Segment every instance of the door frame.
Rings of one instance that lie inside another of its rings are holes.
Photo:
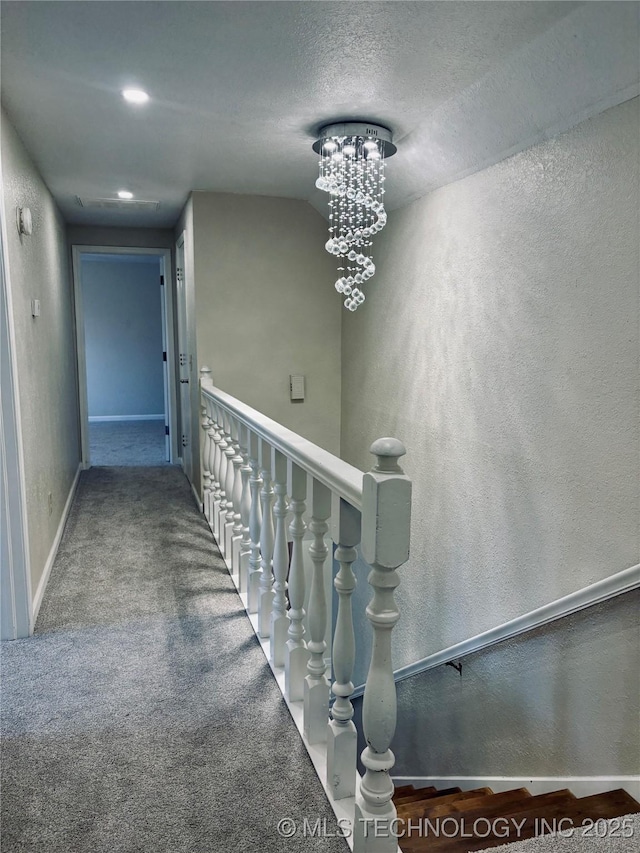
[[[90,453],[85,339],[81,281],[81,259],[83,254],[113,254],[146,255],[158,257],[160,261],[160,273],[164,278],[163,298],[165,325],[164,333],[167,349],[168,393],[165,398],[170,434],[170,463],[175,463],[178,458],[177,429],[177,387],[175,362],[174,313],[173,309],[174,295],[174,283],[171,253],[171,249],[121,246],[90,246],[74,244],[72,248],[73,289],[74,300],[76,351],[77,356],[82,465],[85,469],[91,466]]]
[[[193,431],[193,357],[192,336],[190,326],[190,316],[188,300],[190,267],[188,256],[187,232],[183,230],[179,235],[176,244],[176,340],[179,352],[182,345],[187,363],[178,367],[178,374],[181,384],[185,373],[187,380],[187,398],[188,412],[184,412],[182,392],[181,385],[177,392],[177,399],[181,414],[179,456],[179,460],[183,470],[189,481],[193,482],[194,457],[192,443]],[[181,342],[180,320],[181,312],[183,317],[185,339]],[[177,280],[181,269],[183,286],[181,292]],[[180,291],[183,296],[183,304],[180,305]],[[182,268],[179,264],[180,256],[182,257]],[[183,444],[186,436],[187,445]],[[188,413],[188,420],[184,415]]]

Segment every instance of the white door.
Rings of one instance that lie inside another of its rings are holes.
[[[187,300],[185,274],[185,258],[184,235],[177,242],[176,251],[177,308],[178,316],[178,344],[179,354],[178,358],[180,391],[179,395],[180,403],[180,432],[179,451],[183,469],[188,478],[192,482],[192,456],[190,444],[191,428],[191,402],[190,398],[191,364],[188,341],[187,312]]]

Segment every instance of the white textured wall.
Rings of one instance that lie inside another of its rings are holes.
[[[24,452],[32,594],[37,590],[80,459],[76,365],[71,284],[64,223],[47,188],[4,112],[1,133],[5,208],[8,226],[8,253],[11,295],[13,301],[19,390]],[[34,226],[32,237],[20,236],[15,226],[17,206],[31,208]],[[39,298],[41,305],[41,316],[35,320],[31,315],[31,298]],[[48,511],[48,493],[52,494],[52,513]]]
[[[332,285],[335,279],[334,264],[324,248],[327,236],[327,222],[306,202],[288,199],[208,193],[193,193],[193,207],[195,243],[195,287],[198,366],[207,363],[217,386],[335,454],[340,450],[340,409],[341,303]],[[289,376],[292,372],[306,375],[306,400],[300,404],[289,400]]]
[[[152,262],[97,260],[81,259],[82,307],[84,323],[89,416],[109,416],[162,415],[165,409],[163,367],[163,339],[161,301],[164,297],[160,283],[160,263],[157,258]]]
[[[369,466],[368,444],[380,435],[396,435],[407,444],[406,470],[414,481],[413,528],[410,563],[402,569],[398,598],[403,615],[395,633],[394,667],[399,667],[639,562],[638,326],[639,258],[638,99],[614,108],[560,136],[442,189],[389,216],[389,224],[373,244],[378,273],[369,283],[367,303],[342,321],[342,454],[361,468]]]
[[[640,765],[637,704],[640,687],[638,606],[640,594],[637,590],[463,659],[461,675],[453,667],[441,666],[398,684],[398,726],[392,747],[396,759],[393,774],[425,776],[509,776],[518,777],[553,776],[636,776]],[[620,784],[603,781],[600,790],[614,789]],[[362,703],[358,700],[356,714],[360,717]]]

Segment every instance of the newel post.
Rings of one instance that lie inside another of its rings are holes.
[[[372,444],[370,451],[377,456],[377,465],[363,477],[362,528],[362,555],[372,568],[368,580],[373,589],[373,596],[366,613],[374,631],[372,654],[363,701],[363,728],[367,746],[360,757],[366,769],[356,799],[354,823],[354,853],[395,853],[398,847],[392,822],[396,817],[396,810],[392,799],[394,788],[389,772],[396,761],[390,747],[396,727],[396,694],[391,655],[391,632],[400,616],[393,597],[400,580],[395,570],[407,561],[409,553],[411,502],[411,483],[398,464],[398,459],[407,452],[403,444],[395,438],[381,438]]]

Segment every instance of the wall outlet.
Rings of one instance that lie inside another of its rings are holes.
[[[48,494],[48,515],[51,516],[53,511],[53,503],[52,494],[50,491]]]

